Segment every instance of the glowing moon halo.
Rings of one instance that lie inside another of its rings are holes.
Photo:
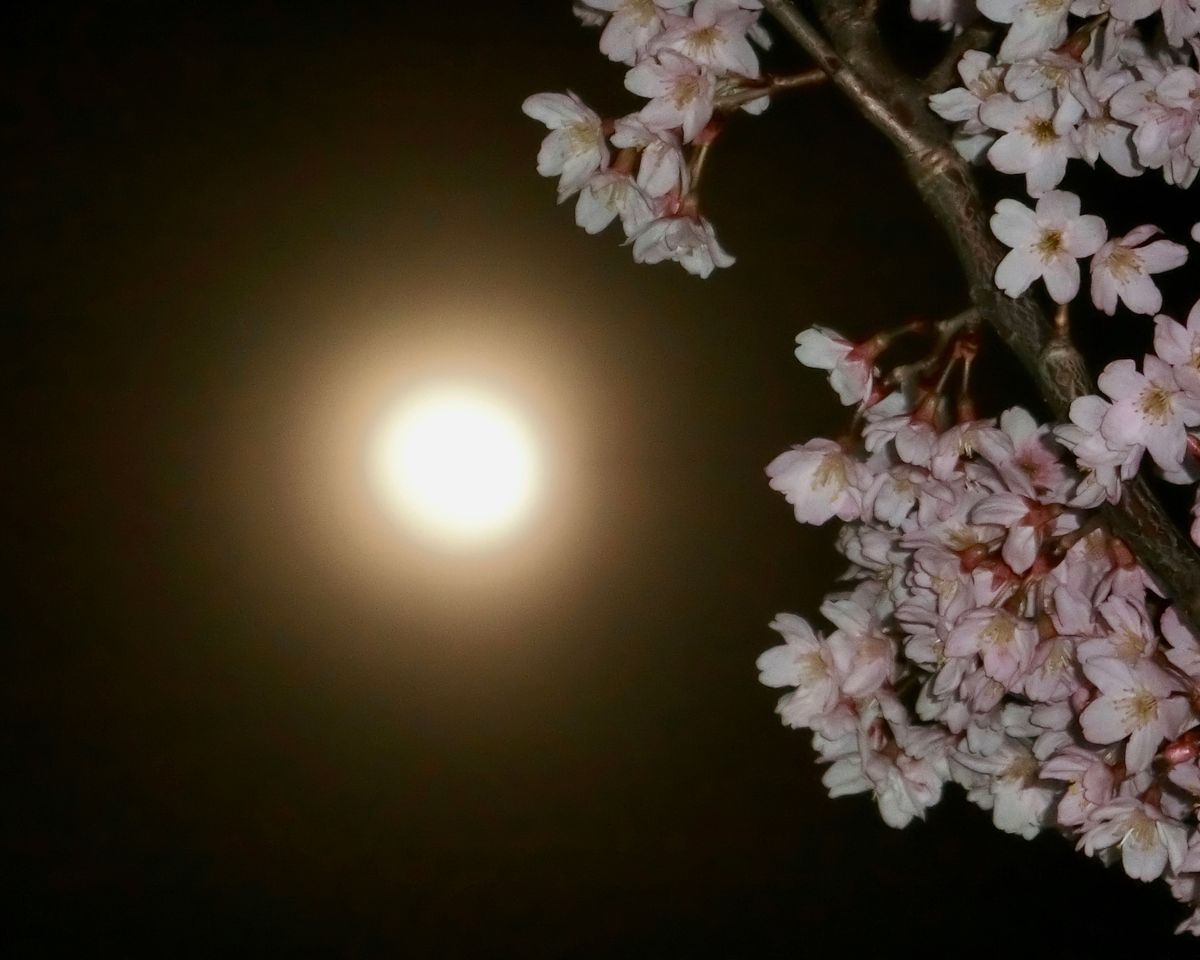
[[[405,399],[379,429],[372,448],[371,478],[379,496],[392,511],[427,535],[452,545],[467,546],[493,541],[514,529],[528,516],[541,486],[541,456],[530,422],[504,400],[477,387],[459,384],[443,384],[421,388]]]

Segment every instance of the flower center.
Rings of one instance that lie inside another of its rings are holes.
[[[1118,282],[1126,282],[1143,273],[1143,265],[1140,255],[1135,251],[1126,247],[1117,246],[1106,258],[1106,266]]]
[[[1154,821],[1139,811],[1131,818],[1132,826],[1126,836],[1129,841],[1135,846],[1143,849],[1151,847],[1155,843],[1157,831]]]
[[[822,460],[814,474],[812,485],[813,490],[831,485],[840,488],[845,487],[847,482],[847,475],[844,462],[839,454],[827,454]]]
[[[600,132],[597,125],[587,120],[582,120],[571,124],[566,128],[571,151],[574,154],[585,153],[595,149],[600,141]]]
[[[1143,637],[1131,630],[1123,630],[1115,646],[1115,650],[1118,656],[1127,660],[1136,660],[1142,655],[1145,649],[1145,641]]]
[[[1048,262],[1056,257],[1064,249],[1062,232],[1058,230],[1044,230],[1035,248],[1040,252],[1044,260]]]
[[[1041,118],[1031,122],[1027,129],[1033,140],[1039,145],[1045,145],[1055,141],[1059,138],[1052,120],[1047,118]]]
[[[1000,616],[994,618],[990,624],[980,633],[980,640],[998,647],[1007,647],[1013,640],[1015,636],[1015,624],[1006,617]]]
[[[801,686],[806,686],[827,678],[828,672],[824,661],[820,653],[812,652],[798,658],[797,665]]]
[[[623,6],[625,11],[641,26],[647,26],[657,20],[657,11],[652,0],[625,0]]]
[[[1043,668],[1045,673],[1053,675],[1061,672],[1068,668],[1070,664],[1070,660],[1066,650],[1061,642],[1056,641],[1054,645],[1052,653],[1047,657]]]
[[[948,549],[957,552],[962,552],[979,543],[979,539],[973,530],[961,527],[957,527],[945,532],[944,541]]]
[[[671,98],[676,109],[681,109],[696,99],[700,92],[700,78],[694,75],[681,77],[675,81],[672,89]]]
[[[972,91],[982,100],[990,96],[1002,92],[1002,72],[993,68],[985,71],[980,74],[976,81],[975,87]]]
[[[1122,699],[1119,704],[1126,719],[1134,729],[1140,728],[1149,724],[1157,715],[1157,697],[1145,690],[1140,690],[1134,694]]]
[[[1035,777],[1038,771],[1038,763],[1031,754],[1021,754],[1011,762],[1002,775],[1002,778],[1017,781],[1025,781]]]
[[[719,41],[721,32],[714,24],[694,31],[689,35],[687,43],[690,52],[694,55],[710,54]]]
[[[1160,387],[1150,387],[1143,392],[1140,399],[1140,408],[1146,419],[1162,425],[1167,423],[1173,412],[1172,396],[1170,392]]]

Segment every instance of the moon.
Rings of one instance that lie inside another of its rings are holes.
[[[418,532],[441,543],[456,547],[472,547],[491,544],[514,532],[531,513],[542,487],[542,459],[540,447],[529,416],[503,397],[475,384],[440,383],[419,387],[406,396],[383,418],[370,451],[371,480],[385,508]]]

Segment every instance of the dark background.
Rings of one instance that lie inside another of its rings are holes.
[[[781,728],[753,667],[777,610],[812,614],[840,566],[825,532],[798,527],[761,472],[776,452],[843,423],[832,394],[791,357],[794,333],[815,322],[857,333],[964,304],[954,264],[885,146],[828,90],[807,91],[756,120],[738,118],[713,154],[706,207],[738,265],[703,283],[673,266],[637,267],[612,235],[585,237],[533,167],[543,130],[518,110],[528,93],[569,87],[607,111],[624,110],[620,67],[604,61],[563,2],[422,5],[394,2],[39,5],[3,14],[6,244],[4,383],[10,390],[5,525],[13,563],[3,683],[5,956],[42,957],[67,948],[147,955],[783,957],[828,952],[991,956],[1192,956],[1195,942],[1170,934],[1183,913],[1160,884],[1143,886],[1076,854],[1055,835],[1030,843],[999,833],[952,788],[927,823],[890,831],[866,799],[828,800],[804,735]],[[555,443],[552,505],[518,551],[455,559],[409,540],[366,495],[356,458],[381,397],[425,370],[464,369],[524,396]]]

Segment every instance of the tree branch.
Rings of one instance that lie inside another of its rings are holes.
[[[927,89],[896,66],[879,37],[872,0],[814,0],[828,38],[809,21],[792,0],[762,0],[765,7],[789,35],[824,69],[865,118],[889,139],[898,150],[912,182],[947,235],[962,268],[972,301],[1032,376],[1055,417],[1066,421],[1072,400],[1094,392],[1092,380],[1079,353],[1066,337],[1056,336],[1033,295],[1011,299],[994,285],[994,272],[1004,252],[990,232],[987,213],[968,164],[953,150],[945,128],[926,107]],[[1144,480],[1139,477],[1126,484],[1120,504],[1106,508],[1106,519],[1155,578],[1165,594],[1177,602],[1193,627],[1200,626],[1200,556],[1168,516]]]

